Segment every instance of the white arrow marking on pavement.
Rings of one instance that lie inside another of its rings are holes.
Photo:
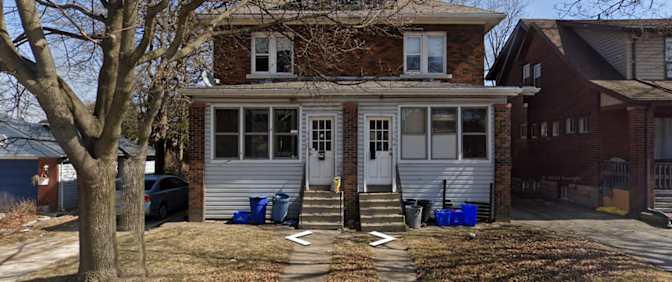
[[[291,241],[302,245],[305,246],[311,245],[311,243],[307,241],[298,238],[304,236],[309,235],[313,233],[312,231],[305,231],[289,236],[285,237],[286,239]]]
[[[375,231],[373,231],[368,234],[375,236],[382,238],[384,238],[383,239],[370,243],[371,246],[376,247],[380,245],[385,244],[394,240],[397,240],[397,238],[393,237],[383,233]]]

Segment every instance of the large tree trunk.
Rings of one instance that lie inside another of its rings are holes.
[[[83,281],[108,281],[117,278],[116,243],[115,192],[116,160],[112,159],[98,159],[100,160],[89,161],[77,169],[79,194],[80,220],[79,224],[80,250],[79,279]]]
[[[144,234],[145,228],[144,193],[145,153],[125,159],[122,167],[120,165],[122,186],[121,185],[123,209],[120,215],[120,230],[127,231],[131,231],[131,241],[129,247],[131,248],[125,258],[129,260],[129,268],[122,269],[124,275],[140,276],[145,277],[147,272],[145,266],[146,254],[145,256]],[[141,148],[140,152],[146,152],[146,148]]]

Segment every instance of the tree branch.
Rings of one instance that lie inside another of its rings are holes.
[[[90,18],[102,22],[106,21],[104,15],[100,14],[95,14],[88,9],[76,3],[57,4],[49,0],[34,0],[38,3],[46,7],[53,8],[61,10],[73,10],[77,11],[86,16]]]

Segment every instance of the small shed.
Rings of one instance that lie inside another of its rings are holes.
[[[32,123],[11,118],[4,116],[0,116],[0,210],[4,205],[19,200],[34,200],[41,210],[52,211],[62,211],[76,208],[78,199],[77,186],[77,175],[64,152],[57,143],[51,133],[47,123]],[[137,151],[137,146],[127,139],[122,138],[119,143],[119,159],[134,155]],[[154,173],[154,150],[150,148],[146,165],[146,173]]]

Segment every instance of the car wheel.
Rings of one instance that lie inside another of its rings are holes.
[[[159,217],[160,219],[164,219],[168,217],[168,211],[167,204],[163,203],[162,203],[159,209]]]

